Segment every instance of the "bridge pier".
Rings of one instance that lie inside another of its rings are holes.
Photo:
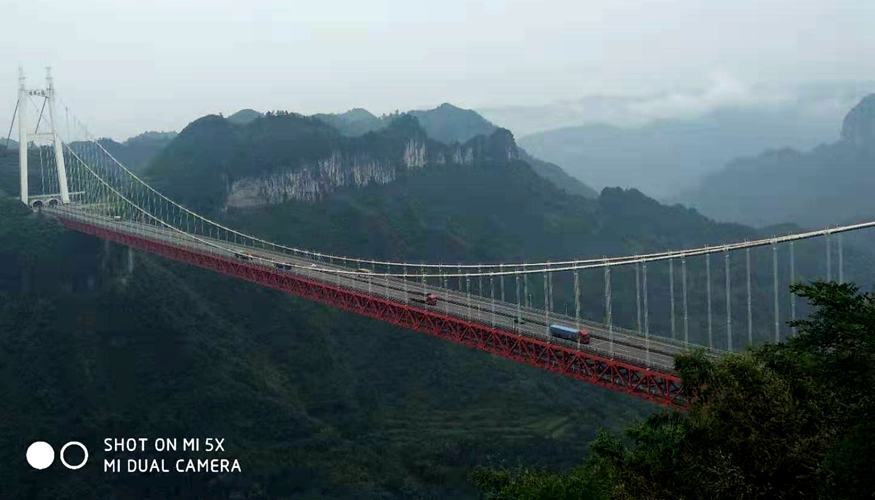
[[[127,275],[132,275],[134,270],[135,264],[135,260],[133,248],[129,246],[126,253],[126,267]]]

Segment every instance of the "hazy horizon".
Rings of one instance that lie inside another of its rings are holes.
[[[600,0],[584,4],[570,0],[472,3],[454,0],[434,4],[416,1],[375,0],[362,2],[304,0],[295,3],[259,0],[243,5],[228,1],[148,2],[80,0],[75,11],[59,0],[12,2],[3,7],[7,39],[0,51],[7,64],[0,68],[0,114],[7,129],[16,100],[18,62],[24,66],[30,86],[42,85],[45,66],[52,65],[60,98],[98,135],[122,139],[146,130],[179,130],[200,115],[244,109],[287,109],[306,114],[364,108],[377,114],[398,110],[432,108],[446,101],[470,109],[552,105],[598,95],[621,96],[666,95],[647,112],[657,117],[690,114],[714,105],[766,101],[774,96],[756,94],[759,90],[822,81],[868,81],[875,72],[875,61],[857,55],[875,51],[875,32],[867,24],[875,15],[875,6],[861,2],[820,0],[760,2],[745,0],[642,2]]]

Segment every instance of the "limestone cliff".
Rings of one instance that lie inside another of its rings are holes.
[[[225,207],[243,208],[282,203],[291,200],[310,202],[316,201],[332,193],[340,187],[361,187],[371,183],[386,184],[395,180],[399,171],[426,168],[431,165],[440,165],[451,163],[472,166],[479,162],[517,160],[519,154],[510,132],[500,129],[488,137],[477,137],[462,145],[446,146],[419,136],[410,137],[397,154],[375,154],[363,148],[355,148],[351,151],[338,149],[333,150],[329,156],[312,161],[307,161],[293,167],[282,168],[266,173],[238,178],[231,183]]]

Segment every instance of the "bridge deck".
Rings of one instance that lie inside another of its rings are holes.
[[[677,407],[686,406],[678,377],[672,373],[673,356],[686,348],[683,344],[659,337],[645,337],[612,331],[603,325],[591,322],[582,322],[594,338],[589,345],[580,345],[550,336],[546,331],[546,312],[443,288],[399,279],[337,274],[332,269],[348,269],[312,260],[201,237],[197,239],[150,225],[110,217],[90,212],[73,204],[47,209],[69,228],[170,258],[328,304],[343,309],[437,336],[519,361],[653,401]],[[233,255],[242,252],[298,266],[283,270],[257,260],[242,261]],[[429,306],[409,300],[422,296],[425,291],[439,295],[438,306]],[[573,326],[576,319],[550,313],[549,322]]]

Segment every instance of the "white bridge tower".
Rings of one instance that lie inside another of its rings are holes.
[[[19,67],[19,86],[18,109],[19,133],[20,193],[21,202],[29,205],[28,176],[28,145],[29,139],[38,139],[51,141],[54,147],[56,164],[60,189],[60,199],[63,204],[69,203],[70,199],[62,143],[57,131],[55,100],[55,91],[51,74],[51,69],[47,68],[45,89],[27,89],[23,69]],[[31,96],[43,97],[47,102],[49,113],[48,125],[49,133],[28,132],[27,107],[28,101]]]

